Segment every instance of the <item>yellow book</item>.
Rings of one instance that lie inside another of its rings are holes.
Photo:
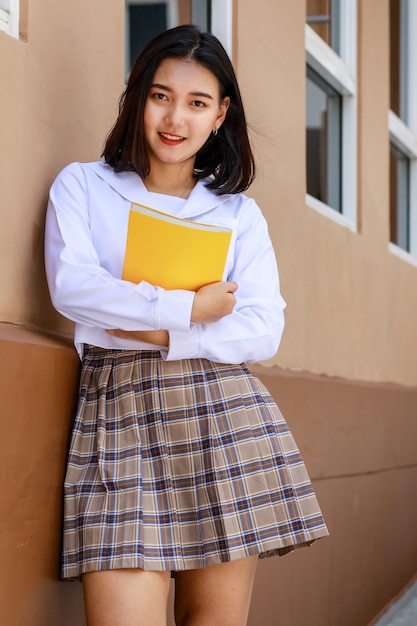
[[[132,203],[129,215],[128,229],[123,274],[123,279],[136,283],[143,280],[166,289],[183,289],[196,291],[204,285],[222,280],[232,232],[231,228],[201,223],[176,217],[136,203]]]

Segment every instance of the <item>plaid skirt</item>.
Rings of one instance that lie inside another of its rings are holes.
[[[295,548],[308,545],[328,533],[300,453],[282,416],[268,391],[245,365],[223,365],[199,358],[165,362],[157,351],[123,351],[86,346],[82,368],[78,411],[74,424],[64,489],[65,502],[63,557],[63,578],[77,578],[84,572],[121,568],[174,571],[199,568],[252,555],[267,556],[286,553]]]

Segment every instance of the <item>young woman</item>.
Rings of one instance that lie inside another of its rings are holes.
[[[175,576],[175,616],[177,626],[246,625],[257,558],[285,553],[328,534],[301,457],[286,424],[267,390],[244,363],[271,357],[278,348],[284,324],[276,261],[264,218],[254,200],[244,195],[254,176],[254,164],[239,90],[230,60],[218,40],[192,26],[181,26],[157,36],[138,57],[121,100],[118,118],[106,141],[102,162],[69,165],[59,175],[51,188],[46,227],[46,269],[53,305],[75,323],[75,341],[82,363],[78,413],[75,420],[65,483],[63,578],[82,577],[88,626],[161,626],[166,624],[166,607],[171,575]],[[233,232],[223,280],[192,291],[177,289],[167,290],[144,281],[135,284],[122,279],[129,210],[133,201],[176,216],[231,228]]]

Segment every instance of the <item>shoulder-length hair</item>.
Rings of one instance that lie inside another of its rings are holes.
[[[212,177],[207,186],[218,194],[237,193],[246,190],[254,179],[255,173],[255,163],[249,140],[245,115],[241,97],[234,70],[228,55],[219,41],[213,34],[202,32],[198,27],[191,25],[183,25],[166,31],[155,37],[138,56],[133,66],[126,88],[119,101],[119,115],[106,139],[102,155],[107,163],[113,167],[116,172],[131,170],[135,171],[144,179],[149,173],[150,166],[143,125],[145,105],[156,70],[163,60],[169,58],[187,59],[197,62],[212,72],[219,81],[221,98],[230,97],[230,104],[224,121],[216,135],[212,134],[196,155],[194,175],[197,179]]]

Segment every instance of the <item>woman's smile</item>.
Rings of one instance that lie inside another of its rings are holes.
[[[172,146],[174,145],[178,145],[184,141],[185,139],[186,138],[178,135],[174,135],[170,133],[159,132],[159,135],[162,142],[166,145]]]

